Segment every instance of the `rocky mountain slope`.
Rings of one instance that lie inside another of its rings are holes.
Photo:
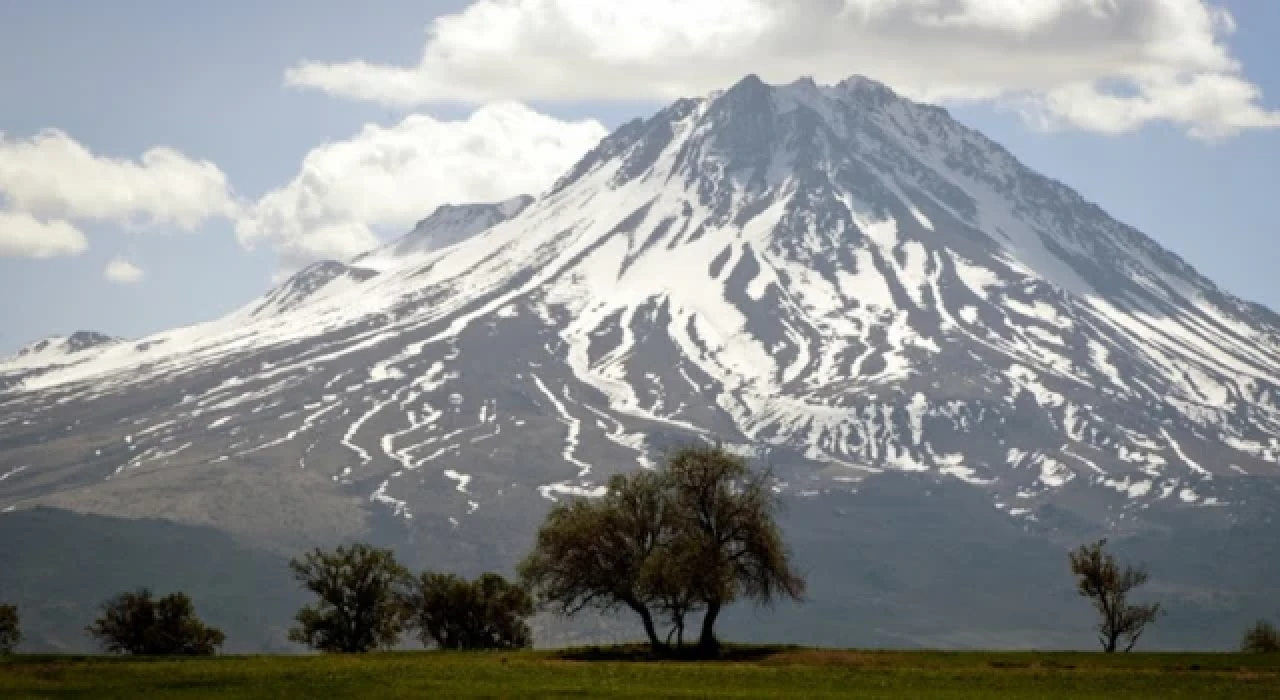
[[[1230,296],[1171,253],[932,106],[912,102],[867,79],[769,86],[752,76],[718,94],[682,101],[618,128],[539,199],[441,208],[406,237],[348,263],[320,262],[229,317],[129,343],[105,344],[35,364],[20,357],[0,364],[0,510],[50,505],[107,515],[160,517],[219,528],[279,550],[347,537],[384,538],[425,553],[470,551],[477,566],[511,566],[548,504],[566,495],[598,493],[610,473],[651,464],[673,443],[718,439],[771,465],[784,498],[806,511],[798,540],[835,530],[856,549],[861,533],[841,532],[836,503],[887,478],[965,492],[964,508],[994,512],[999,523],[1056,551],[1080,538],[1106,533],[1139,537],[1267,526],[1275,509],[1275,478],[1280,472],[1280,316]],[[923,622],[909,640],[944,639]],[[956,576],[924,566],[912,576]],[[832,586],[857,573],[837,566]]]

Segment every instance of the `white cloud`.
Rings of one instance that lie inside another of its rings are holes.
[[[104,272],[105,279],[113,283],[124,284],[132,284],[140,281],[144,276],[144,271],[124,258],[117,256],[106,265]]]
[[[210,217],[231,215],[235,209],[224,174],[214,163],[196,161],[171,148],[151,148],[136,161],[97,156],[64,132],[49,128],[26,140],[9,140],[0,132],[0,197],[7,201],[9,209],[45,218],[109,221],[144,227],[165,226],[191,230]]]
[[[20,257],[45,258],[82,253],[87,247],[86,237],[74,225],[62,220],[42,221],[26,213],[0,211],[0,257]]]
[[[324,144],[307,153],[294,180],[266,195],[242,213],[235,230],[245,246],[270,245],[280,254],[283,264],[290,268],[321,258],[346,259],[377,245],[376,229],[402,233],[440,204],[504,199],[523,193],[537,194],[547,187],[607,133],[597,121],[565,122],[535,112],[515,103],[486,105],[461,121],[441,121],[425,115],[413,115],[392,126],[367,125],[351,139]]]
[[[439,102],[483,103],[491,100],[672,99],[726,87],[749,72],[782,83],[806,74],[830,83],[855,73],[878,79],[909,95],[928,100],[994,100],[1017,105],[1038,125],[1115,132],[1130,130],[1152,121],[1173,122],[1199,137],[1226,136],[1243,129],[1280,126],[1280,113],[1263,108],[1257,87],[1249,82],[1224,41],[1236,27],[1230,13],[1206,0],[730,0],[618,2],[612,0],[477,0],[458,13],[433,20],[419,65],[407,67],[379,65],[359,61],[332,64],[305,62],[287,72],[286,82],[338,95],[404,107]]]

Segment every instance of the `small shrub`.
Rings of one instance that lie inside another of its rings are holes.
[[[0,655],[11,654],[22,639],[19,617],[16,606],[4,604],[0,606]]]
[[[136,592],[119,594],[102,605],[102,616],[86,629],[89,635],[95,638],[106,652],[136,655],[191,656],[215,654],[226,638],[220,630],[205,625],[197,616],[191,598],[183,593],[174,593],[158,600],[153,599],[152,592],[144,588]]]
[[[1265,620],[1259,620],[1245,632],[1241,646],[1241,651],[1245,653],[1275,653],[1280,652],[1280,633],[1274,625]]]

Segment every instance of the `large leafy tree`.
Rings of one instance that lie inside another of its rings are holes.
[[[783,598],[800,599],[805,583],[794,571],[774,515],[778,505],[769,486],[769,474],[752,470],[745,460],[717,446],[690,446],[674,451],[659,470],[614,476],[603,498],[574,500],[555,506],[538,534],[535,548],[521,567],[521,575],[540,601],[565,615],[590,607],[602,610],[629,609],[639,615],[651,647],[659,651],[668,645],[658,634],[655,619],[666,618],[680,644],[688,615],[703,613],[698,645],[708,653],[719,648],[714,628],[723,607],[741,599],[767,605]]]
[[[527,648],[532,645],[532,634],[526,620],[534,613],[534,603],[528,592],[494,573],[486,573],[472,582],[454,574],[435,573],[427,571],[418,576],[405,598],[405,605],[408,615],[407,626],[416,629],[424,646],[435,646],[441,649],[467,650]]]
[[[303,607],[296,616],[297,626],[288,632],[291,640],[325,652],[357,653],[394,645],[399,639],[405,618],[401,597],[410,577],[408,571],[398,563],[390,550],[374,548],[364,544],[353,544],[328,552],[317,548],[290,563],[295,578],[318,597],[316,604]]]
[[[664,646],[658,635],[651,606],[660,598],[650,581],[668,520],[665,511],[669,503],[661,475],[640,472],[612,477],[606,495],[599,499],[575,499],[555,505],[538,532],[534,550],[520,566],[520,574],[527,587],[546,605],[564,615],[572,615],[590,607],[604,612],[628,608],[640,617],[648,640],[655,649]]]
[[[1148,581],[1149,575],[1145,569],[1129,565],[1121,567],[1113,554],[1105,551],[1106,539],[1090,544],[1069,553],[1070,568],[1077,581],[1077,593],[1090,599],[1099,616],[1098,630],[1100,646],[1108,653],[1115,653],[1123,642],[1126,653],[1134,647],[1148,625],[1154,622],[1161,613],[1160,603],[1138,604],[1128,602],[1131,592]]]
[[[11,654],[16,647],[21,641],[22,637],[20,625],[20,620],[16,606],[7,604],[0,604],[0,655]]]
[[[121,593],[103,604],[101,616],[85,630],[108,652],[137,655],[213,655],[225,640],[225,636],[220,630],[207,626],[197,617],[193,601],[184,593],[174,593],[156,600],[150,590],[144,588],[134,592]]]
[[[753,472],[744,459],[717,446],[692,446],[676,451],[667,462],[665,475],[673,505],[671,509],[674,548],[687,562],[679,568],[685,573],[684,587],[705,606],[698,645],[706,652],[718,648],[714,626],[724,606],[743,598],[766,606],[784,598],[801,599],[806,584],[793,570],[789,553],[773,516],[778,506],[766,472]]]

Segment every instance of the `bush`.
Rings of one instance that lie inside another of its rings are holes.
[[[408,626],[417,630],[423,645],[458,650],[515,649],[529,647],[532,643],[531,631],[526,621],[534,612],[533,599],[526,590],[493,573],[487,573],[472,582],[456,575],[425,572],[413,584],[411,592],[404,598]]]
[[[0,606],[0,655],[11,654],[22,638],[19,618],[16,606],[5,604]]]
[[[1241,646],[1241,651],[1245,653],[1275,653],[1280,652],[1280,634],[1275,626],[1265,620],[1259,620],[1245,632]]]
[[[174,593],[155,601],[151,592],[145,588],[133,593],[123,593],[103,603],[102,616],[85,630],[108,652],[135,655],[213,655],[224,642],[226,636],[219,630],[205,625],[197,616],[191,598],[183,593]]]

